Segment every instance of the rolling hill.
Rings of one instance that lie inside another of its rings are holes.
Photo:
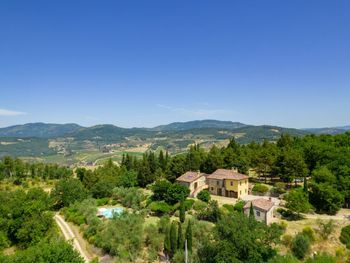
[[[71,133],[78,130],[82,127],[77,124],[59,124],[37,123],[27,123],[29,124],[17,125],[4,128],[0,128],[0,137],[7,137],[28,138],[32,137],[43,138],[53,138],[63,136],[66,134]]]
[[[0,157],[7,155],[23,157],[38,158],[43,161],[58,162],[64,164],[87,163],[95,163],[106,158],[113,158],[118,161],[124,152],[139,154],[148,150],[163,149],[173,153],[185,152],[191,144],[196,143],[206,148],[214,144],[221,146],[226,145],[232,136],[240,143],[245,144],[252,141],[261,142],[265,140],[276,141],[284,132],[297,137],[312,133],[327,133],[345,132],[345,129],[338,129],[326,128],[321,130],[315,129],[303,130],[264,125],[260,126],[249,125],[238,122],[210,120],[199,120],[201,121],[177,122],[150,128],[123,128],[112,125],[98,125],[90,127],[83,127],[76,124],[56,124],[34,123],[13,126],[0,129]]]

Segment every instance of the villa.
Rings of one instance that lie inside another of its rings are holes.
[[[236,198],[241,198],[248,195],[249,184],[247,175],[241,174],[235,169],[218,169],[213,173],[209,175],[204,173],[196,172],[187,172],[176,179],[177,182],[184,185],[190,189],[190,196],[195,197],[198,193],[200,191],[207,188],[211,194],[216,195],[229,197]]]

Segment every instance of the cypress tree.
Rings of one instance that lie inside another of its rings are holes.
[[[182,250],[184,247],[184,239],[182,231],[182,225],[180,222],[178,225],[178,241],[177,246],[179,250]]]
[[[308,196],[308,182],[306,177],[304,177],[304,182],[303,189],[304,193]]]
[[[165,230],[164,248],[164,252],[166,255],[170,255],[171,251],[170,234],[170,226],[168,225]]]
[[[176,222],[172,222],[170,232],[170,243],[172,255],[175,254],[175,253],[177,249],[177,245],[178,241],[177,236],[177,224]]]
[[[183,223],[184,223],[185,219],[185,208],[184,201],[183,198],[180,202],[179,213],[180,222]]]
[[[251,220],[255,220],[254,211],[253,206],[253,202],[251,201],[250,209],[249,214],[249,219]]]
[[[187,248],[189,252],[192,252],[192,232],[191,221],[189,221],[186,229],[186,236],[187,244]]]

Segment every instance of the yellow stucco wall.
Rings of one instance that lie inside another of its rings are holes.
[[[239,180],[225,179],[225,186],[226,190],[231,191],[237,192],[238,196],[238,198],[244,196],[248,194],[248,179]]]

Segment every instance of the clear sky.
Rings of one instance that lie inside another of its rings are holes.
[[[186,0],[100,1],[76,0],[32,1],[2,0],[0,4],[0,127],[28,122],[75,123],[86,125],[109,123],[124,127],[147,126],[199,119],[213,119],[239,121],[250,124],[270,124],[297,128],[350,125],[350,1],[346,0],[285,0],[244,0],[196,1]]]

